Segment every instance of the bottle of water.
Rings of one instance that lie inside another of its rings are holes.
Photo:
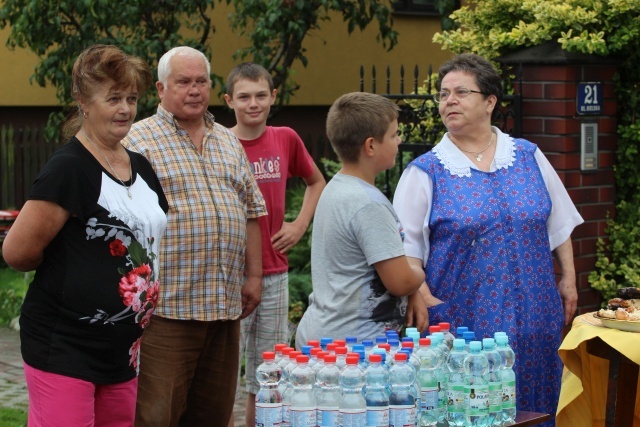
[[[407,363],[407,353],[400,352],[395,354],[395,362],[391,367],[389,373],[389,380],[391,391],[389,398],[389,423],[390,427],[403,427],[415,425],[415,400],[412,385],[415,380],[414,368]]]
[[[287,347],[288,347],[288,345],[283,343],[278,343],[274,345],[275,357],[275,363],[278,364],[283,357],[282,350]]]
[[[464,332],[468,331],[468,327],[464,326],[458,326],[456,329],[456,338],[464,339],[463,334]]]
[[[465,408],[466,422],[468,426],[477,427],[487,427],[489,424],[489,386],[488,382],[485,378],[488,372],[488,361],[486,356],[481,352],[482,348],[481,342],[477,341],[472,341],[469,345],[469,353],[464,360],[465,378],[464,388],[465,398]]]
[[[378,354],[372,354],[369,359],[369,364],[365,370],[366,427],[389,427],[389,397],[387,393],[387,385],[389,381],[389,372],[386,367],[382,364],[382,355]]]
[[[502,426],[502,383],[500,374],[503,364],[502,358],[495,348],[495,340],[492,338],[484,338],[482,342],[483,344],[483,353],[487,357],[489,370],[485,377],[489,386],[489,419],[488,426],[497,427]]]
[[[290,379],[291,372],[294,370],[297,365],[297,356],[301,355],[301,352],[296,350],[288,352],[289,363],[283,368],[283,375],[286,379],[282,382],[283,384],[278,388],[281,390],[282,398],[282,427],[290,427],[290,406],[293,393],[293,388]]]
[[[448,365],[449,375],[447,389],[447,421],[450,427],[465,427],[464,386],[464,379],[465,375],[464,360],[467,355],[465,348],[465,343],[464,339],[455,338],[453,345],[453,349],[449,356]]]
[[[340,378],[340,371],[336,364],[336,355],[328,355],[324,356],[324,366],[316,373],[316,398],[318,411],[317,412],[317,422],[318,426],[327,427],[339,427],[339,406],[341,394]]]
[[[353,347],[356,343],[357,345],[357,337],[353,336],[346,336],[345,339],[346,346],[348,350],[348,352],[352,352],[353,351]]]
[[[368,360],[365,349],[364,345],[356,343],[357,344],[353,344],[352,351],[354,353],[358,354],[360,358],[360,365],[363,370],[368,366]]]
[[[309,356],[309,366],[313,368],[318,362],[318,353],[322,351],[320,347],[313,347],[310,349]]]
[[[450,323],[448,322],[440,322],[438,326],[440,327],[440,331],[444,334],[444,342],[447,346],[449,348],[449,352],[452,349],[453,345],[453,341],[455,337],[450,331]]]
[[[374,344],[373,340],[367,339],[366,340],[362,340],[361,344],[364,346],[365,352],[365,357],[368,362],[369,357],[372,353],[373,355]]]
[[[429,338],[421,338],[419,341],[419,347],[416,354],[420,364],[418,372],[418,383],[420,387],[421,397],[421,407],[419,412],[417,425],[420,427],[427,427],[436,426],[438,421],[438,382],[435,375],[435,370],[441,365],[441,360],[435,352],[430,348],[431,342]]]
[[[513,367],[515,360],[515,354],[513,350],[508,344],[508,336],[506,334],[496,336],[495,340],[497,345],[496,349],[501,356],[505,366],[500,371],[500,375],[502,382],[502,406],[503,424],[506,426],[514,424],[516,415],[516,376]]]
[[[322,337],[320,340],[320,347],[321,347],[323,351],[327,351],[327,346],[328,344],[333,342],[333,339],[329,337]]]
[[[256,378],[259,383],[260,388],[255,398],[255,420],[256,426],[269,427],[280,427],[282,419],[282,397],[278,390],[278,384],[282,375],[282,370],[275,362],[275,352],[263,352],[263,362],[256,369]]]
[[[414,408],[415,406],[414,415],[415,421],[417,422],[422,404],[421,403],[421,396],[420,387],[417,378],[417,374],[419,367],[419,361],[416,356],[413,355],[413,347],[403,347],[398,351],[407,355],[407,365],[411,367],[413,371],[413,375],[414,379],[411,385],[411,391],[414,398]]]
[[[470,350],[469,346],[471,342],[475,340],[475,332],[471,331],[467,331],[463,333],[463,337],[465,341],[465,350],[468,354]]]
[[[346,359],[348,350],[347,347],[341,346],[335,348],[336,360],[336,366],[341,370],[345,368],[346,366]]]
[[[308,366],[308,355],[301,355],[297,357],[297,365],[290,374],[290,379],[293,390],[290,407],[290,423],[291,427],[316,427],[316,412],[317,406],[314,392],[315,376],[313,369]]]
[[[363,395],[363,388],[365,384],[365,379],[364,372],[359,365],[359,357],[355,356],[349,356],[346,361],[348,365],[340,372],[340,383],[342,391],[339,407],[339,422],[341,427],[360,427],[366,425],[366,402]]]
[[[449,374],[448,363],[448,355],[447,357],[437,343],[432,340],[430,347],[438,357],[440,361],[440,365],[436,368],[434,373],[438,382],[438,426],[446,426],[447,409],[448,395],[447,396]]]
[[[317,374],[325,365],[324,360],[328,353],[324,351],[321,350],[316,353],[316,362],[312,367],[316,373]]]
[[[444,339],[445,337],[443,332],[434,332],[431,336],[432,342],[434,342],[434,339],[437,345],[441,350],[445,361],[448,360],[449,355],[450,351],[449,347],[444,343]]]

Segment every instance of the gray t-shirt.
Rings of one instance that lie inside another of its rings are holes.
[[[313,226],[311,259],[313,291],[309,298],[310,304],[299,324],[296,337],[296,347],[300,348],[309,340],[330,337],[334,339],[343,339],[347,336],[356,336],[359,340],[372,339],[390,329],[399,331],[404,323],[407,303],[407,297],[395,297],[387,292],[373,265],[377,262],[405,255],[402,239],[403,231],[398,218],[389,200],[375,187],[358,178],[338,173],[331,180],[323,191],[316,209]]]

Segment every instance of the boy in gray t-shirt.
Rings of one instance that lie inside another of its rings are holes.
[[[327,117],[327,134],[335,151],[342,163],[342,167],[326,186],[317,205],[313,228],[311,260],[313,291],[309,298],[310,303],[299,324],[296,336],[296,347],[300,348],[310,340],[325,337],[337,339],[355,335],[359,340],[371,339],[389,329],[399,331],[406,322],[423,330],[428,326],[426,306],[418,290],[425,277],[422,268],[408,264],[402,241],[402,227],[389,201],[374,185],[376,175],[394,166],[400,140],[398,136],[398,107],[388,99],[374,94],[356,92],[343,95],[334,102]]]

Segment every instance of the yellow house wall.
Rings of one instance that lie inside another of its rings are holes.
[[[364,65],[367,76],[365,90],[371,90],[370,79],[371,67],[375,65],[378,70],[378,94],[384,91],[387,65],[391,66],[393,83],[391,92],[398,92],[399,71],[401,63],[405,65],[405,90],[410,90],[414,65],[419,65],[422,77],[426,77],[428,64],[433,64],[434,70],[452,55],[440,46],[431,42],[434,33],[440,30],[439,19],[431,17],[394,16],[394,27],[399,33],[399,43],[389,53],[376,41],[377,27],[373,24],[363,32],[356,30],[349,35],[340,15],[333,13],[331,21],[321,23],[321,30],[310,33],[304,43],[309,63],[305,69],[298,61],[294,65],[294,78],[301,87],[291,101],[292,106],[314,106],[329,105],[343,93],[359,90],[359,68]],[[37,56],[27,49],[9,50],[5,45],[10,30],[6,28],[0,32],[0,106],[58,106],[53,87],[42,88],[28,81],[38,60]],[[225,77],[236,62],[231,55],[240,47],[247,44],[246,40],[232,33],[226,19],[231,10],[227,5],[217,4],[212,14],[216,31],[211,38],[212,54],[212,72]],[[213,88],[211,100],[211,105],[222,105],[223,101],[217,95],[219,88]]]

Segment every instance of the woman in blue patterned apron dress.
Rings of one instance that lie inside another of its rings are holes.
[[[583,221],[554,169],[536,145],[524,139],[515,139],[491,126],[492,114],[501,100],[501,78],[490,62],[474,54],[461,54],[443,65],[438,74],[436,101],[447,132],[435,148],[412,161],[402,175],[394,196],[394,205],[405,231],[404,245],[408,257],[425,268],[426,282],[420,289],[429,311],[430,324],[447,321],[453,326],[466,326],[475,332],[476,339],[493,336],[496,331],[505,331],[516,354],[517,409],[556,414],[563,365],[557,353],[562,337],[562,327],[572,320],[578,302],[571,236],[573,229]],[[561,271],[560,281],[555,281],[553,255]]]

